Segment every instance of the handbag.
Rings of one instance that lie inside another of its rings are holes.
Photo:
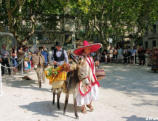
[[[96,68],[96,74],[97,80],[101,80],[105,78],[106,74],[104,69]]]

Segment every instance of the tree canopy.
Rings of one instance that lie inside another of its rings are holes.
[[[3,29],[6,28],[9,32],[13,33],[16,38],[20,41],[29,39],[33,35],[36,30],[41,30],[46,31],[44,30],[64,31],[64,22],[66,18],[73,18],[76,28],[76,32],[82,37],[86,39],[97,40],[103,43],[107,43],[108,38],[113,38],[113,40],[117,42],[123,37],[129,36],[129,37],[137,39],[143,36],[145,31],[153,24],[158,20],[158,0],[1,0],[0,7],[0,31],[7,31]],[[80,28],[84,26],[84,30]]]

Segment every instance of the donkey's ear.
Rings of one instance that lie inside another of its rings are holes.
[[[71,53],[70,52],[69,57],[76,63],[78,63],[78,61],[76,57]]]
[[[82,56],[79,56],[78,59],[79,64],[81,64],[83,60]]]

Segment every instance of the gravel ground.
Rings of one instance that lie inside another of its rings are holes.
[[[139,121],[154,120],[158,119],[158,73],[152,73],[148,67],[145,66],[127,65],[111,64],[109,65],[102,65],[106,72],[106,78],[100,82],[101,85],[99,99],[93,103],[95,110],[92,112],[87,112],[86,114],[82,114],[78,108],[79,116],[78,121]],[[5,75],[3,78],[3,94],[0,98],[0,121],[59,121],[57,120],[64,121],[76,121],[73,110],[73,103],[72,96],[70,96],[69,102],[66,114],[63,116],[63,108],[64,104],[65,94],[61,94],[61,110],[57,110],[57,105],[52,105],[52,94],[50,91],[51,87],[48,83],[48,81],[46,81],[41,89],[38,88],[37,78],[34,71],[28,74],[34,79],[32,80],[22,80],[21,75],[9,76]]]

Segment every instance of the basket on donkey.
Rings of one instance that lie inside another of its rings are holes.
[[[64,82],[67,78],[67,72],[69,69],[69,65],[65,63],[63,65],[56,67],[58,68],[54,68],[51,66],[46,68],[45,71],[46,78],[49,79],[49,84],[52,85],[53,88],[61,88],[64,83]]]

